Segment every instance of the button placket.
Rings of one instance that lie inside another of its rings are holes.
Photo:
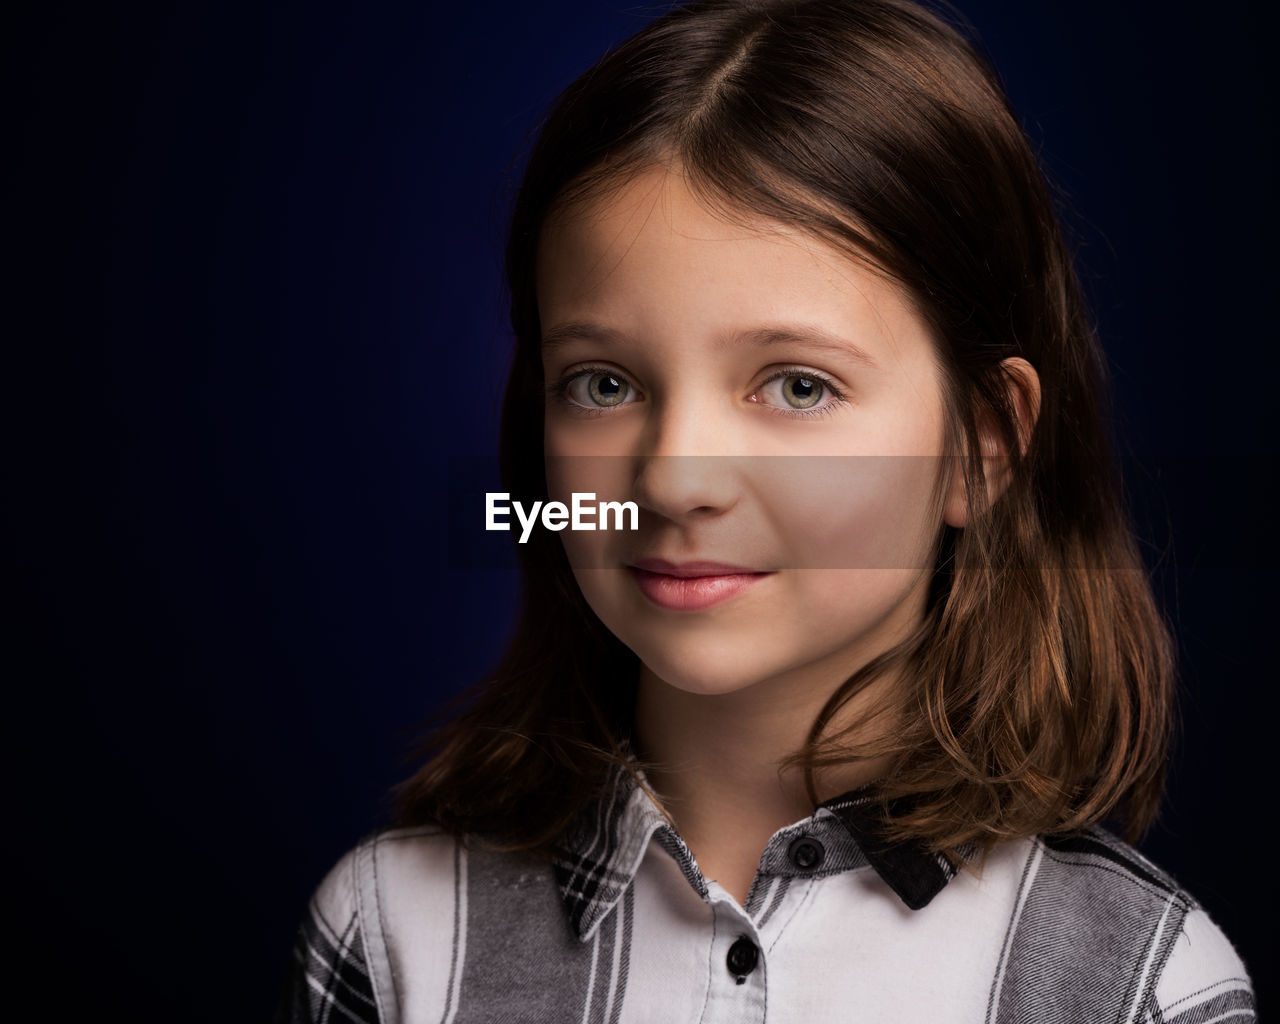
[[[714,916],[711,953],[713,958],[706,966],[710,968],[709,985],[700,1022],[704,1024],[765,1024],[767,973],[767,965],[763,941],[754,928],[753,923],[734,898],[712,882],[712,907]]]
[[[747,978],[757,967],[759,960],[759,949],[753,941],[746,935],[742,935],[731,945],[726,958],[726,967],[739,985],[744,984]]]

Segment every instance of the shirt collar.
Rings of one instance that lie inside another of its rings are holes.
[[[555,861],[555,872],[572,927],[580,939],[587,940],[631,884],[651,840],[655,840],[672,856],[695,891],[704,899],[708,897],[708,886],[690,850],[630,772],[618,768],[601,797],[586,808],[567,832]],[[916,911],[927,905],[955,875],[955,868],[947,858],[930,852],[917,842],[890,842],[883,838],[883,817],[879,803],[868,789],[859,789],[820,804],[813,817],[787,829],[802,832],[819,823],[831,830],[830,818],[840,823],[839,837],[847,847],[841,870],[868,864],[907,907]]]

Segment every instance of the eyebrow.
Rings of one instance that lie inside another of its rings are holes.
[[[735,333],[730,340],[729,344],[746,343],[764,347],[781,344],[791,343],[850,357],[874,369],[879,365],[871,355],[848,339],[808,325],[778,325],[758,328]],[[627,336],[618,330],[588,321],[569,321],[555,326],[543,333],[542,350],[548,352],[575,340],[596,341],[605,344],[620,344],[625,342]]]
[[[850,357],[874,369],[878,365],[871,355],[848,339],[815,327],[805,325],[785,326],[766,327],[741,333],[735,336],[735,341],[743,341],[763,346],[791,343]]]
[[[608,344],[619,344],[626,338],[622,332],[589,321],[570,321],[555,326],[543,333],[541,345],[544,352],[553,350],[571,341],[578,340],[597,341]]]

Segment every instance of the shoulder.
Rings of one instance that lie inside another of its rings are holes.
[[[1155,1018],[1167,1024],[1185,1024],[1213,1020],[1249,1021],[1255,1019],[1255,1005],[1252,988],[1246,967],[1230,941],[1202,907],[1193,904],[1186,915],[1156,985],[1152,1002],[1157,1011]]]
[[[457,1004],[469,945],[475,956],[475,930],[498,936],[526,918],[547,932],[546,923],[561,909],[551,861],[528,854],[495,850],[478,838],[458,838],[434,826],[377,831],[343,856],[316,889],[295,948],[295,967],[286,1002],[276,1020],[295,1024],[326,1024],[337,1021],[392,1024],[409,1019],[444,1019]]]
[[[456,880],[455,858],[459,843],[436,827],[384,830],[370,835],[341,857],[316,888],[297,934],[289,978],[276,1016],[277,1024],[346,1021],[386,1024],[399,1019],[399,986],[387,937],[403,917],[411,918],[430,906],[437,894],[448,892],[450,917]],[[430,928],[419,929],[430,937]]]
[[[1168,906],[1172,913],[1184,912],[1194,905],[1194,899],[1170,875],[1128,844],[1103,828],[1095,826],[1083,831],[1064,835],[1042,836],[1037,840],[1038,853],[1048,862],[1040,866],[1046,880],[1071,889],[1078,899],[1080,908],[1086,909],[1090,900],[1105,902],[1114,910],[1120,905],[1129,903],[1146,908],[1153,905]]]
[[[1253,999],[1246,971],[1228,940],[1191,895],[1168,874],[1128,844],[1103,829],[1096,827],[1070,835],[1037,837],[1026,845],[1026,859],[1002,960],[1002,981],[992,998],[1014,1002],[1027,1011],[1008,1018],[1033,1020],[1094,1019],[1122,1010],[1131,1020],[1198,1021],[1229,1013],[1233,1022],[1252,1019]],[[1055,992],[1057,1006],[1044,1003]]]
[[[357,930],[379,922],[377,911],[388,895],[402,898],[453,883],[459,842],[436,826],[381,830],[366,837],[339,860],[316,889],[311,906],[311,913],[336,926],[352,922]]]

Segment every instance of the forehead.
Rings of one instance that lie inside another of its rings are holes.
[[[727,204],[713,204],[690,187],[679,164],[648,167],[553,212],[544,226],[538,250],[537,279],[538,306],[544,337],[565,321],[603,322],[622,332],[646,335],[675,331],[689,337],[756,330],[775,322],[804,324],[829,334],[858,335],[860,344],[873,341],[885,352],[913,343],[919,344],[928,332],[903,289],[860,259],[805,231]]]

